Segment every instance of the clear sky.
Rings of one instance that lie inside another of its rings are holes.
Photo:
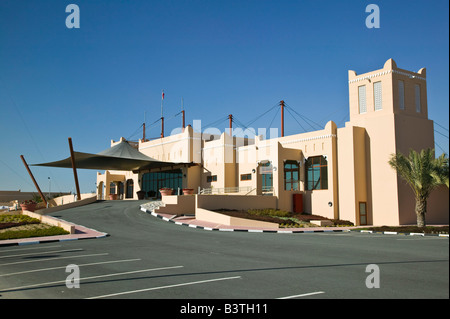
[[[161,91],[165,91],[164,110],[166,121],[166,134],[182,124],[180,116],[168,119],[179,112],[183,97],[187,123],[201,119],[203,126],[217,121],[216,127],[222,130],[227,126],[226,117],[231,113],[239,123],[248,124],[283,99],[292,111],[285,113],[285,135],[317,129],[331,119],[341,128],[348,119],[348,69],[355,70],[358,74],[382,68],[386,60],[392,57],[400,68],[415,71],[426,66],[429,118],[435,121],[437,153],[449,152],[449,0],[347,0],[343,1],[185,0],[160,1],[154,0],[0,0],[0,112],[1,125],[0,150],[0,190],[36,191],[19,157],[22,153],[29,164],[59,160],[69,156],[68,137],[72,137],[75,150],[96,153],[108,148],[112,139],[117,140],[121,137],[139,139],[145,112],[147,127],[160,117]],[[73,191],[75,187],[71,169],[30,167],[43,191],[48,191],[50,178],[52,191]],[[78,170],[81,192],[95,191],[96,170]],[[372,2],[380,7],[380,29],[367,29],[365,8]],[[279,127],[279,115],[276,108],[252,123],[252,127]],[[77,4],[80,10],[80,28],[66,28],[66,5]],[[147,131],[147,137],[158,137],[161,128],[156,124]]]

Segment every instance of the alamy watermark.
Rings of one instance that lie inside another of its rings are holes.
[[[68,4],[66,8],[65,13],[71,13],[67,16],[65,21],[66,27],[70,29],[75,28],[80,28],[80,9],[78,5],[74,4]]]
[[[380,288],[380,270],[378,265],[374,264],[370,264],[366,266],[366,270],[365,271],[366,273],[370,273],[366,278],[365,283],[367,288],[371,289],[374,288]]]
[[[378,5],[374,4],[370,4],[366,6],[366,10],[365,11],[366,13],[370,13],[366,18],[365,23],[367,28],[371,29],[374,28],[380,28],[380,9]]]
[[[80,270],[78,265],[74,264],[70,264],[66,266],[65,272],[70,274],[66,277],[66,287],[70,289],[75,288],[80,288]]]

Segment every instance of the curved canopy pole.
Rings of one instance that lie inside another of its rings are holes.
[[[81,200],[81,197],[79,185],[76,168],[75,161],[74,153],[72,144],[72,140],[70,136],[68,139],[71,157],[72,168],[73,170],[75,183],[76,187],[77,195],[77,200]]]
[[[48,203],[46,199],[42,192],[33,175],[23,155],[20,155],[21,160],[22,158],[23,163],[29,174],[40,196],[45,204],[46,207]]]

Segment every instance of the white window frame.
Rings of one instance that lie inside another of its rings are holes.
[[[374,97],[374,107],[375,111],[383,110],[382,109],[382,82],[380,81],[373,83]]]
[[[367,106],[366,89],[366,85],[361,85],[363,86],[358,86],[358,98],[359,114],[362,114],[367,113]]]
[[[416,112],[419,113],[421,112],[421,88],[419,84],[415,84],[415,98]]]
[[[405,102],[404,85],[404,81],[400,80],[398,82],[399,103],[399,106],[400,110],[405,110]]]

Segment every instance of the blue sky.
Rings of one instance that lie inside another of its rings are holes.
[[[240,123],[247,124],[283,99],[294,112],[286,113],[285,135],[300,133],[332,120],[342,127],[348,118],[348,69],[361,73],[382,68],[387,59],[393,58],[400,68],[415,71],[427,67],[427,79],[429,118],[445,128],[436,125],[437,153],[449,152],[448,133],[449,119],[449,2],[445,0],[298,1],[230,0],[189,1],[109,0],[0,0],[0,112],[2,134],[0,138],[0,190],[35,191],[34,187],[19,157],[22,153],[29,164],[58,160],[69,156],[67,137],[72,137],[75,150],[96,153],[109,147],[111,139],[118,140],[121,136],[138,140],[142,132],[132,136],[142,124],[145,111],[147,126],[160,117],[161,89],[165,90],[164,111],[166,119],[178,113],[183,97],[187,123],[198,120],[204,125],[218,121],[217,127],[222,130],[227,126],[226,117],[231,113]],[[75,187],[70,169],[31,167],[43,191],[48,191],[50,177],[52,191],[72,191]],[[65,24],[66,16],[65,7],[73,2],[80,7],[80,29],[68,29]],[[365,24],[366,16],[365,7],[372,2],[380,7],[380,29],[368,29]],[[81,192],[95,190],[96,171],[78,170]],[[279,116],[274,109],[251,125],[255,127],[279,127]],[[166,121],[166,134],[182,124],[179,116]],[[158,137],[160,128],[154,125],[147,133],[147,137]],[[303,115],[313,122],[304,121],[296,113]]]

